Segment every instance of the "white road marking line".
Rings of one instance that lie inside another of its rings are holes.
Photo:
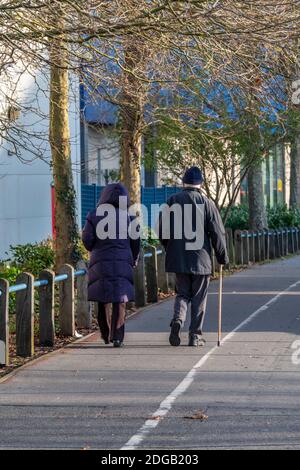
[[[195,364],[185,377],[173,391],[161,402],[159,407],[153,414],[144,424],[135,435],[131,437],[127,443],[120,450],[133,450],[138,448],[138,447],[150,432],[152,430],[159,424],[159,418],[163,418],[172,408],[173,403],[175,402],[177,398],[187,391],[187,390],[193,382],[198,369],[202,367],[213,353],[220,348],[215,346]],[[267,310],[269,306],[276,302],[282,295],[300,284],[300,280],[299,280],[279,293],[265,304],[255,311],[246,319],[222,339],[222,344],[230,340],[235,334],[237,332],[245,327],[263,311]]]

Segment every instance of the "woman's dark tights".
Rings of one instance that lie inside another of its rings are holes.
[[[101,334],[103,339],[106,343],[110,342],[117,341],[123,342],[125,330],[126,303],[115,303],[111,304],[109,303],[103,304],[105,303],[98,302],[98,321]]]

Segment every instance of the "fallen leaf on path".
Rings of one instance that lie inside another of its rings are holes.
[[[197,412],[194,415],[190,416],[186,416],[183,418],[188,419],[193,419],[203,421],[208,419],[208,416],[206,415],[201,411]]]

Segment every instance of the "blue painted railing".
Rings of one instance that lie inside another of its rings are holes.
[[[25,283],[23,284],[19,284],[12,286],[9,287],[9,293],[15,293],[27,289],[27,285]],[[66,274],[62,274],[54,277],[54,282],[58,283],[64,281],[68,279],[68,275]],[[46,280],[39,280],[34,282],[33,286],[35,287],[39,287],[48,285],[48,281]],[[74,277],[84,276],[87,272],[84,268],[80,270],[74,272]],[[145,253],[144,256],[145,258],[152,257],[152,253]],[[157,255],[162,254],[162,250],[157,250]],[[2,295],[2,291],[0,289],[0,296]]]
[[[15,293],[27,289],[27,285],[25,284],[16,284],[18,285],[10,286],[9,289],[9,293]],[[63,275],[59,275],[55,276],[54,281],[58,283],[64,281],[68,279],[68,275],[66,274],[61,274]],[[34,282],[34,287],[39,287],[48,285],[48,281],[46,280],[39,280]],[[83,269],[75,272],[74,273],[74,277],[78,277],[86,274],[87,270]],[[2,293],[0,289],[0,297]]]
[[[241,233],[240,237],[243,238],[255,238],[262,235],[276,235],[276,230],[278,230],[283,234],[288,234],[297,233],[298,231],[298,229],[275,229],[274,228],[275,232],[272,232],[268,230],[262,230],[258,231],[260,232],[259,234],[255,233]]]

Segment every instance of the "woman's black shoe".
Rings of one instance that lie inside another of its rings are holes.
[[[113,342],[113,346],[115,347],[119,347],[117,348],[122,347],[124,346],[124,345],[122,341],[116,340],[114,341]]]
[[[172,346],[179,346],[181,341],[179,335],[181,327],[181,323],[180,320],[176,320],[172,322],[171,326],[171,330],[169,338],[169,341]]]

